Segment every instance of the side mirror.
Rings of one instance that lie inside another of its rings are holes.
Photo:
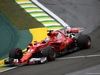
[[[29,46],[32,46],[32,43],[29,43]]]
[[[57,36],[58,34],[59,33],[54,33],[53,36]]]
[[[49,36],[50,36],[53,34],[51,33],[46,34]]]
[[[37,41],[34,41],[34,45],[38,44],[37,43]]]

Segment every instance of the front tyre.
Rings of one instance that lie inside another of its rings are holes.
[[[54,61],[56,57],[56,52],[54,47],[52,46],[47,46],[43,49],[43,53],[42,51],[44,57],[47,57],[47,60],[50,61]]]
[[[91,44],[91,40],[90,36],[86,35],[80,35],[78,38],[78,46],[82,49],[86,49],[90,48]]]
[[[19,48],[15,48],[11,49],[11,50],[9,54],[9,58],[18,59],[20,60],[22,58],[23,54],[21,49]]]

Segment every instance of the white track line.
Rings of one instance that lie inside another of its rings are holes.
[[[23,65],[19,65],[15,67],[12,67],[2,71],[0,71],[1,72],[9,71],[9,70],[17,68],[22,66],[26,64],[21,64]],[[6,65],[5,64],[5,66],[6,66]]]
[[[17,68],[18,67],[11,67],[13,68],[9,68],[5,70],[1,71],[0,72],[4,72],[9,70]]]
[[[29,5],[25,6],[20,6],[24,8],[27,7],[38,7],[36,6],[32,6]]]
[[[66,27],[70,28],[71,27],[67,24],[60,18],[55,14],[53,13],[49,10],[36,0],[30,0],[33,1],[35,3],[44,10],[50,15],[53,17],[60,23],[65,27]],[[18,67],[14,67],[1,71],[0,72],[4,72]],[[26,2],[17,2],[18,4],[23,3],[32,3],[28,1],[24,1]],[[36,10],[28,10],[28,12],[34,11]],[[35,11],[39,11],[41,10],[37,10]],[[25,7],[27,6],[22,6]],[[36,15],[31,15],[34,16]],[[42,15],[42,14],[41,13],[41,15]],[[43,15],[44,15],[44,14],[43,13]],[[50,18],[50,20],[51,20],[51,19]],[[53,20],[53,19],[52,18],[52,20]]]
[[[67,24],[60,18],[55,14],[48,9],[36,0],[31,0],[32,2],[36,4],[45,11],[50,15],[53,17],[61,24],[65,27],[66,27],[70,28],[71,27]]]
[[[17,2],[18,4],[25,3],[32,3],[29,1],[26,1],[22,2]]]
[[[74,59],[83,58],[96,57],[100,57],[100,54],[96,54],[98,55],[92,55],[80,56],[76,56],[70,57],[58,58],[56,59]]]
[[[55,20],[53,19],[39,19],[39,21],[43,21],[50,20]]]
[[[43,11],[41,10],[28,10],[25,12],[32,12],[39,11]]]
[[[49,26],[54,25],[60,26],[60,24],[57,24],[52,23],[48,24],[44,24],[45,26]]]
[[[46,14],[36,14],[38,15],[34,14],[36,15],[30,15],[34,17],[41,16],[49,16]]]

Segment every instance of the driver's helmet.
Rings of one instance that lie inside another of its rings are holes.
[[[45,40],[46,44],[48,41],[49,43],[50,37],[47,37]]]

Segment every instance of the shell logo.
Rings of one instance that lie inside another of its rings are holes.
[[[29,55],[31,53],[27,53],[24,55]]]
[[[67,45],[67,43],[64,43],[64,47],[68,46]]]

